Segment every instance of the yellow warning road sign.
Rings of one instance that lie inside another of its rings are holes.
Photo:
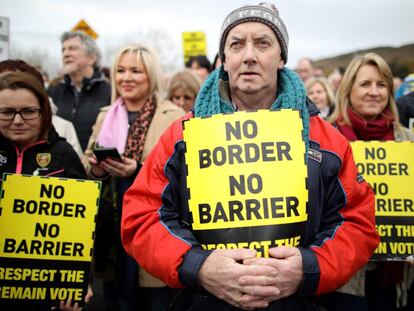
[[[72,29],[71,31],[82,31],[94,39],[95,39],[99,36],[98,35],[87,23],[84,19],[81,19]]]

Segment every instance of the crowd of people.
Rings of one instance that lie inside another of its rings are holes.
[[[97,180],[102,182],[90,279],[91,290],[85,298],[85,303],[93,306],[94,299],[101,299],[102,310],[251,310],[259,308],[274,310],[409,310],[414,307],[413,266],[405,261],[381,262],[369,261],[379,242],[375,226],[375,196],[367,182],[359,180],[349,141],[414,141],[414,134],[407,127],[414,127],[414,91],[403,94],[396,101],[393,75],[389,66],[380,55],[373,53],[355,56],[344,72],[340,67],[327,74],[308,57],[301,58],[293,71],[287,67],[290,35],[275,5],[262,3],[241,7],[229,13],[220,29],[220,47],[212,64],[205,55],[190,57],[184,68],[174,74],[165,87],[157,52],[150,47],[136,43],[123,47],[116,56],[108,77],[102,71],[100,50],[94,40],[79,30],[62,34],[62,76],[47,85],[34,66],[21,60],[0,61],[0,157],[7,161],[0,163],[0,176],[4,173]],[[255,250],[242,248],[206,250],[191,225],[193,219],[189,210],[190,193],[188,189],[186,147],[183,128],[187,121],[240,111],[277,110],[286,108],[300,110],[309,186],[306,229],[300,245],[269,248],[269,258],[258,258]],[[115,147],[121,157],[96,158],[94,149]],[[64,310],[80,310],[83,303],[62,301],[57,308]],[[40,167],[37,158],[39,153],[52,155],[46,167]]]

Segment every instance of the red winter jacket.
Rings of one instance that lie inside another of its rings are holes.
[[[379,243],[379,238],[375,230],[374,211],[374,195],[370,187],[357,172],[349,143],[335,128],[317,116],[317,108],[311,103],[307,103],[310,116],[310,139],[308,169],[309,205],[305,238],[300,249],[303,259],[304,278],[301,288],[301,293],[306,295],[321,294],[335,290],[344,284],[366,263]],[[125,249],[145,269],[172,287],[197,287],[197,274],[209,252],[202,249],[191,230],[191,226],[187,223],[188,211],[182,120],[194,117],[191,112],[181,120],[176,121],[164,134],[146,161],[134,183],[125,194],[122,219],[122,239]]]

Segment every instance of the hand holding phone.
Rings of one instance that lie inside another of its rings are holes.
[[[108,158],[113,159],[113,160],[122,162],[122,158],[117,149],[115,148],[94,148],[93,151],[96,157],[98,162],[100,162]]]

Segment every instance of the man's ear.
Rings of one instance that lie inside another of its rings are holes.
[[[227,69],[226,58],[224,53],[223,52],[224,60],[220,60],[222,61],[223,68],[225,72],[229,71]]]
[[[95,54],[88,54],[88,57],[89,61],[88,62],[90,66],[91,64],[92,68],[95,64],[97,60],[97,58]]]

